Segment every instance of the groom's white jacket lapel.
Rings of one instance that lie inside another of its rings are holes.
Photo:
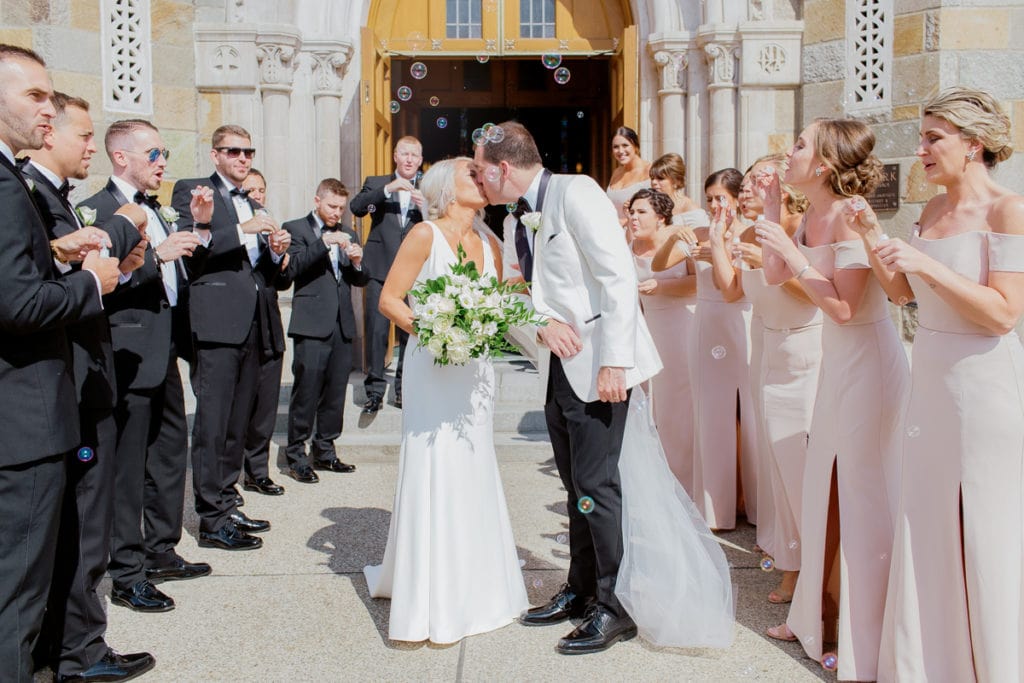
[[[601,187],[587,175],[551,175],[541,209],[542,223],[534,237],[534,258],[531,288],[532,306],[540,315],[572,324],[582,339],[583,351],[561,362],[571,386],[578,397],[585,402],[598,401],[597,376],[601,366],[625,367],[627,387],[632,387],[659,373],[662,364],[640,310],[635,267],[614,207]],[[550,350],[536,346],[536,328],[523,328],[513,332],[513,338],[530,355],[536,347],[535,361],[541,376],[541,387],[546,389]],[[514,239],[515,219],[505,221],[504,264],[518,263]]]

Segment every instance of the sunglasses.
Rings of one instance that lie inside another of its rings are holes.
[[[153,148],[144,151],[126,150],[122,150],[128,153],[142,154],[146,156],[149,163],[155,163],[162,155],[165,160],[169,160],[170,154],[170,150],[165,148],[164,149],[158,148]]]
[[[214,150],[224,154],[230,158],[236,158],[242,155],[251,160],[255,157],[256,152],[255,148],[229,147],[215,147]]]

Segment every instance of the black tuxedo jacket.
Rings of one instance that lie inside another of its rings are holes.
[[[280,273],[280,264],[274,263],[267,239],[259,235],[260,253],[255,268],[251,264],[244,244],[239,238],[237,227],[239,222],[229,191],[216,173],[207,178],[183,179],[174,183],[172,205],[179,215],[178,228],[184,230],[193,230],[194,221],[190,213],[191,191],[201,184],[214,189],[214,210],[210,228],[212,237],[209,249],[197,249],[192,257],[186,257],[190,278],[190,316],[193,333],[197,341],[217,344],[240,345],[246,340],[254,319],[258,322],[263,339],[272,334],[273,328],[281,329],[280,313],[276,305],[270,305],[268,298]],[[254,211],[260,206],[253,199],[247,199]]]
[[[328,338],[338,323],[345,338],[353,339],[357,333],[351,295],[351,286],[364,286],[371,276],[368,269],[357,270],[342,250],[339,255],[340,279],[335,279],[327,246],[315,233],[316,219],[310,214],[305,217],[287,222],[283,226],[292,236],[289,254],[288,276],[294,283],[291,320],[288,331],[289,336]],[[355,244],[359,238],[351,228],[342,229]]]
[[[191,360],[191,342],[187,329],[175,331],[171,308],[166,295],[161,272],[150,244],[146,251],[143,265],[134,271],[130,280],[105,297],[105,306],[108,316],[114,353],[118,387],[120,391],[151,389],[165,381],[173,334],[176,348],[181,357]],[[113,234],[116,226],[125,220],[112,218],[116,210],[133,199],[125,197],[111,179],[104,188],[79,204],[97,211],[96,225]],[[187,307],[188,287],[179,279],[178,296],[178,308]],[[163,228],[169,235],[173,228],[164,223]],[[127,252],[115,256],[123,258]]]
[[[0,320],[0,433],[5,437],[5,447],[0,450],[0,467],[8,467],[64,453],[76,447],[80,441],[77,399],[71,371],[71,357],[65,326],[103,313],[101,298],[94,276],[88,272],[79,272],[60,277],[54,266],[47,233],[39,210],[25,181],[13,163],[0,153]]]
[[[390,199],[385,198],[384,187],[397,176],[393,175],[368,177],[359,193],[351,199],[349,205],[353,215],[360,217],[367,216],[371,205],[375,208],[371,214],[371,227],[364,247],[363,266],[370,273],[370,277],[381,282],[385,280],[403,239],[412,226],[422,221],[422,216],[418,207],[411,202],[404,225],[401,216],[401,209],[398,193],[393,193]]]
[[[67,331],[73,354],[74,378],[79,401],[90,404],[97,408],[113,405],[116,390],[113,352],[109,323],[106,316],[97,316],[68,327]],[[21,167],[24,176],[34,181],[34,191],[44,224],[51,239],[62,237],[79,229],[72,207],[47,177],[29,163]],[[112,245],[110,253],[114,255],[127,254],[142,238],[128,219],[110,220],[107,227]],[[81,267],[77,267],[71,272],[76,272]]]

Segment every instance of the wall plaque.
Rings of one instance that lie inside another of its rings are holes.
[[[873,210],[877,212],[884,211],[895,211],[899,209],[900,196],[899,187],[899,164],[884,164],[882,182],[875,191],[866,198]]]

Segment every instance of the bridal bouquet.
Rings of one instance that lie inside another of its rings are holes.
[[[543,321],[531,311],[517,295],[526,292],[526,284],[499,282],[496,277],[483,278],[477,270],[475,262],[465,262],[466,253],[460,244],[457,253],[459,263],[451,266],[450,273],[426,281],[409,292],[414,316],[413,329],[418,338],[418,345],[428,349],[437,365],[463,365],[473,358],[497,356],[506,351],[514,351],[515,347],[505,339],[505,333],[512,327],[531,324],[542,325]]]

